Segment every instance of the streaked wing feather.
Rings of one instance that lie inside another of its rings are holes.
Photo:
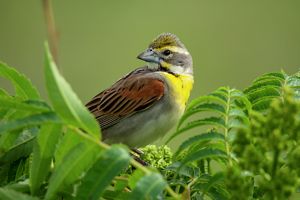
[[[153,105],[159,100],[161,99],[164,94],[164,84],[162,80],[157,79],[153,77],[145,76],[145,74],[138,73],[134,73],[127,76],[115,83],[112,87],[105,90],[97,95],[89,102],[86,105],[90,112],[94,114],[95,117],[98,121],[102,129],[105,129],[117,123],[124,118],[134,114],[135,113],[147,109]]]

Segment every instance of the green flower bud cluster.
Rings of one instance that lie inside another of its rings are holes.
[[[292,90],[288,88],[284,88],[282,98],[273,100],[268,110],[264,113],[252,112],[250,116],[251,122],[249,128],[239,130],[233,143],[233,151],[238,160],[238,164],[232,168],[229,168],[227,175],[227,184],[231,192],[233,197],[243,194],[249,194],[249,188],[258,187],[264,199],[288,199],[297,189],[300,185],[300,126],[300,104],[299,100],[295,99]],[[253,177],[254,182],[242,175],[247,174]],[[255,195],[255,191],[251,195],[252,199]],[[250,199],[249,198],[238,198],[240,199]]]
[[[171,164],[172,164],[172,154],[171,149],[167,146],[159,146],[159,147],[155,145],[148,145],[140,149],[144,152],[143,153],[141,156],[141,159],[146,162],[151,166],[156,168],[160,170],[162,170],[164,169]]]

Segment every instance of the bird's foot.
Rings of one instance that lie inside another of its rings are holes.
[[[132,152],[131,154],[134,159],[142,165],[144,166],[148,166],[149,164],[145,161],[140,158],[141,155],[144,154],[143,151],[140,150],[136,148],[132,148],[131,150]]]

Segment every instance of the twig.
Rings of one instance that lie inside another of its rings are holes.
[[[51,2],[51,0],[42,0],[46,26],[47,26],[47,32],[50,49],[54,60],[57,66],[59,66],[58,63],[58,33],[56,29],[53,12]]]

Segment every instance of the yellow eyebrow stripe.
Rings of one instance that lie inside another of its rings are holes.
[[[163,47],[155,49],[161,51],[168,49],[173,52],[184,54],[189,55],[189,52],[185,49],[180,47],[174,46],[165,46]]]

